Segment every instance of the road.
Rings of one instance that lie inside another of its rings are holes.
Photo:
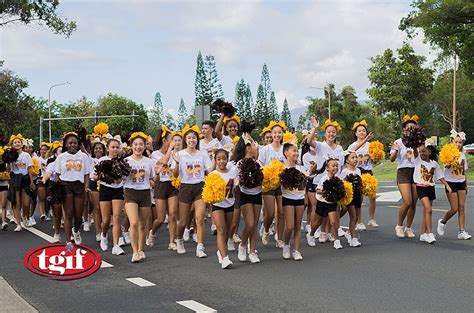
[[[206,235],[206,251],[210,257],[198,260],[194,255],[195,245],[190,243],[186,244],[188,254],[180,256],[166,250],[167,232],[165,227],[159,230],[156,245],[145,250],[147,257],[146,262],[135,264],[130,263],[130,247],[125,247],[126,256],[112,256],[110,251],[103,253],[95,241],[93,232],[83,233],[84,244],[99,252],[104,260],[114,266],[103,268],[89,277],[73,281],[56,281],[34,275],[23,266],[23,257],[27,251],[46,242],[40,237],[28,231],[17,233],[10,231],[0,232],[0,276],[33,308],[41,312],[127,312],[193,312],[176,302],[190,299],[220,312],[440,312],[472,312],[474,305],[473,295],[474,287],[474,240],[462,241],[456,239],[457,229],[457,217],[451,219],[445,236],[432,245],[419,242],[418,238],[410,239],[397,239],[394,235],[394,225],[397,219],[398,207],[396,202],[381,202],[378,206],[376,216],[380,227],[360,233],[361,248],[349,248],[345,240],[341,240],[345,249],[335,251],[330,243],[309,247],[304,243],[302,250],[304,261],[283,260],[280,251],[272,245],[266,246],[258,245],[261,264],[239,263],[235,252],[230,254],[235,266],[228,270],[221,270],[215,256],[215,236]],[[439,188],[437,194],[439,199],[434,202],[433,225],[443,215],[448,206],[443,190]],[[474,233],[473,197],[471,192],[466,203],[467,224],[466,229]],[[140,287],[125,279],[138,276],[155,285],[147,287]],[[51,235],[51,223],[38,223],[34,228]],[[418,236],[422,209],[418,207],[414,229]],[[397,189],[389,184],[382,184],[380,192],[392,192]],[[1,300],[0,311],[8,309],[8,304]],[[363,215],[367,217],[367,205],[363,206]],[[341,224],[348,224],[345,217]]]

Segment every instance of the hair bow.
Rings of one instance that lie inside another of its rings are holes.
[[[281,127],[284,130],[288,129],[287,128],[287,126],[284,121],[278,121],[280,122],[272,121],[271,121],[267,127],[267,128],[271,130],[275,127],[277,126]]]
[[[166,125],[162,125],[161,128],[162,133],[161,134],[161,138],[167,137],[165,136],[169,133],[171,133],[171,132],[167,127]]]
[[[120,142],[122,142],[121,136],[120,135],[116,135],[112,138]]]
[[[228,122],[233,120],[234,121],[238,123],[240,123],[241,119],[239,116],[235,115],[231,117],[224,117],[224,118],[223,122],[225,126]]]
[[[45,146],[49,148],[53,147],[52,146],[52,144],[47,142],[41,142],[41,143],[40,147]]]
[[[201,132],[198,126],[197,125],[193,125],[191,128],[189,125],[187,125],[183,128],[182,132],[183,136],[186,136],[188,132],[192,131],[196,133],[198,136],[198,138],[201,134]]]
[[[356,151],[352,150],[345,150],[343,153],[344,157],[345,157],[351,154],[352,153],[356,153]]]
[[[425,141],[424,145],[427,146],[435,146],[435,143],[433,139],[431,138],[427,138]]]
[[[51,145],[51,149],[53,152],[57,149],[61,147],[62,147],[62,143],[58,141],[54,141]]]
[[[359,122],[355,122],[353,125],[352,130],[354,130],[358,128],[360,126],[365,126],[363,127],[367,128],[367,124],[368,125],[365,119]]]
[[[309,133],[309,131],[305,129],[303,131],[302,129],[302,134],[303,136],[307,136]]]
[[[466,140],[466,136],[465,132],[457,132],[456,130],[452,129],[450,132],[450,137],[454,139],[459,136],[463,142],[464,141]]]
[[[63,138],[64,139],[69,136],[73,136],[78,137],[78,134],[75,132],[72,131],[64,133]]]
[[[243,140],[245,145],[254,143],[254,141],[250,134],[248,133],[244,133],[242,134],[242,138]]]
[[[148,137],[149,136],[142,132],[136,132],[132,133],[129,139],[130,144],[135,138],[139,137],[146,141]]]
[[[265,135],[267,132],[271,132],[271,129],[268,127],[264,127],[266,128],[263,128],[259,136],[261,137]]]
[[[29,146],[33,146],[33,139],[29,139],[25,138],[22,142],[22,143],[25,147],[27,145]]]
[[[19,140],[23,142],[23,141],[25,138],[20,134],[16,134],[18,135],[11,135],[9,141],[9,145],[11,145],[15,139],[21,139]]]
[[[171,133],[171,137],[178,136],[183,137],[183,133],[178,131],[172,131]]]
[[[322,124],[321,129],[326,130],[327,127],[331,126],[335,127],[337,132],[341,131],[342,129],[342,128],[337,121],[332,121],[328,119],[327,119],[323,125]]]
[[[109,133],[108,133],[103,136],[107,139],[110,139],[115,138]]]
[[[410,117],[409,115],[405,115],[403,118],[402,122],[404,123],[409,122],[415,122],[413,123],[418,124],[419,117],[416,115],[414,115]]]

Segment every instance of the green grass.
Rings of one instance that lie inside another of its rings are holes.
[[[397,162],[391,162],[388,160],[386,160],[374,167],[374,173],[379,181],[396,181]],[[474,181],[474,155],[467,155],[468,164],[467,181]]]

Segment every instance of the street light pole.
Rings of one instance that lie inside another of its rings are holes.
[[[48,114],[49,120],[48,118],[49,130],[49,141],[50,143],[52,139],[51,126],[51,89],[58,86],[65,85],[69,85],[72,83],[68,82],[63,82],[65,83],[61,83],[53,85],[49,88],[48,97]]]
[[[323,88],[319,87],[315,87],[311,86],[308,88],[323,90],[328,92],[328,117],[330,121],[331,119],[331,96],[330,89],[329,85]]]
[[[457,56],[455,54],[454,59],[453,78],[453,102],[452,107],[453,105],[452,111],[453,109],[453,114],[452,129],[457,129],[456,127],[457,117],[456,96],[456,61]]]

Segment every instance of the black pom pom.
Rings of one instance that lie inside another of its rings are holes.
[[[249,134],[255,129],[256,125],[255,121],[242,120],[240,126],[242,133],[249,133]]]
[[[0,172],[5,172],[7,169],[7,164],[5,163],[1,163],[0,166]]]
[[[408,128],[403,131],[402,141],[405,146],[409,148],[415,149],[419,147],[425,143],[426,139],[425,130],[422,126],[416,125],[413,126]]]
[[[332,203],[336,203],[342,199],[345,195],[345,189],[342,180],[335,176],[323,182],[323,197],[328,201]]]
[[[98,163],[95,167],[96,173],[99,180],[109,184],[115,183],[117,180],[121,180],[124,177],[130,175],[131,168],[127,161],[122,157],[118,157],[110,160],[104,160]]]
[[[17,150],[11,148],[5,150],[3,156],[2,154],[2,158],[3,162],[8,163],[12,163],[18,160],[19,154]]]
[[[240,173],[240,184],[247,188],[254,188],[262,185],[263,179],[263,174],[262,169],[258,162],[251,158],[246,158],[241,160],[239,165]]]
[[[281,181],[281,185],[286,189],[290,189],[305,190],[307,183],[307,177],[297,169],[295,168],[286,168],[280,175]]]
[[[222,113],[227,117],[231,117],[235,115],[235,109],[231,103],[227,102],[222,99],[218,99],[211,105],[211,109],[218,112]]]
[[[352,183],[354,195],[355,194],[361,193],[362,183],[361,177],[358,175],[353,174],[349,174],[346,178],[345,180],[351,183]]]

